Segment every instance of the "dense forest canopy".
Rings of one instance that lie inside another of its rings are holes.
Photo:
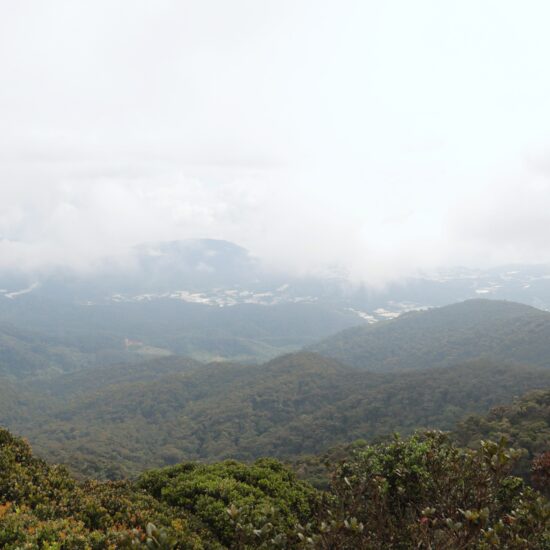
[[[284,356],[261,366],[218,364],[197,366],[192,362],[170,358],[135,366],[135,379],[127,365],[100,370],[95,377],[89,371],[61,376],[51,383],[29,385],[18,397],[13,388],[8,391],[10,401],[18,400],[21,416],[15,415],[8,402],[0,407],[3,422],[30,439],[39,453],[48,459],[66,464],[75,474],[103,478],[117,478],[136,475],[145,468],[173,464],[184,459],[219,460],[230,458],[249,461],[266,455],[291,460],[303,454],[319,453],[336,444],[388,435],[396,431],[407,435],[420,427],[450,429],[467,413],[483,413],[493,406],[508,402],[516,395],[550,386],[550,369],[496,364],[480,361],[445,368],[394,374],[371,373],[347,367],[312,353],[301,353]]]

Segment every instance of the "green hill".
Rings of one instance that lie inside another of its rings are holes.
[[[222,463],[211,467],[192,464],[182,464],[172,471],[148,472],[137,485],[128,482],[102,483],[93,480],[78,484],[63,467],[53,466],[33,456],[27,443],[0,428],[0,548],[7,549],[90,550],[143,548],[212,550],[234,548],[238,535],[226,510],[229,505],[238,506],[248,505],[253,513],[249,518],[259,520],[264,509],[274,507],[278,510],[278,528],[287,530],[313,516],[313,506],[320,497],[312,487],[297,480],[291,471],[275,461],[265,460],[251,466],[235,463]]]
[[[55,331],[29,329],[3,322],[0,326],[0,378],[9,380],[30,382],[39,378],[43,380],[56,377],[61,374],[102,367],[116,363],[125,362],[129,363],[142,361],[144,357],[140,350],[134,351],[125,348],[123,339],[113,334],[89,334],[77,337],[68,330],[64,330],[62,324],[57,326]],[[52,326],[57,324],[52,318]]]
[[[34,376],[52,375],[60,373],[71,368],[75,370],[93,363],[92,357],[87,354],[69,346],[55,338],[47,337],[39,333],[15,327],[4,323],[0,328],[0,376],[17,379]]]
[[[395,319],[375,324],[351,328],[326,339],[309,348],[313,351],[355,367],[381,372],[446,367],[469,360],[484,358],[499,362],[526,364],[543,367],[550,366],[550,313],[527,306],[511,302],[488,300],[472,300],[426,311],[409,312]]]

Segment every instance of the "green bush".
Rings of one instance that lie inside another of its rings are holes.
[[[445,549],[474,548],[547,548],[550,543],[550,508],[548,502],[523,483],[522,479],[508,475],[518,453],[506,449],[505,443],[483,442],[478,450],[459,449],[442,432],[427,432],[404,440],[398,439],[386,444],[368,446],[340,465],[334,473],[331,494],[326,500],[324,508],[313,525],[298,530],[303,545],[322,549],[431,548]]]
[[[270,532],[285,533],[291,531],[297,523],[308,521],[312,516],[319,498],[318,494],[311,486],[298,480],[292,471],[274,459],[259,459],[249,466],[235,461],[227,461],[211,465],[188,463],[147,473],[140,478],[137,485],[169,505],[194,513],[226,546],[234,547],[253,531],[259,531],[271,522]]]

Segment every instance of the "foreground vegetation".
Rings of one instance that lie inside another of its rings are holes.
[[[455,431],[456,440],[463,445],[475,446],[483,439],[497,439],[504,438],[522,453],[516,467],[516,472],[527,480],[529,477],[532,463],[534,459],[550,450],[550,390],[535,391],[515,400],[511,405],[503,405],[492,408],[487,415],[471,415],[459,423]]]
[[[365,446],[335,467],[329,492],[322,492],[299,480],[285,466],[273,459],[260,459],[250,466],[231,461],[208,465],[186,463],[145,473],[135,482],[76,482],[63,467],[52,466],[32,456],[28,445],[5,430],[0,430],[0,547],[51,550],[123,548],[203,549],[306,548],[332,549],[411,548],[491,548],[544,549],[550,544],[550,509],[548,501],[518,478],[509,475],[516,452],[506,449],[503,444],[484,442],[478,450],[459,449],[442,433],[428,432],[378,445]]]

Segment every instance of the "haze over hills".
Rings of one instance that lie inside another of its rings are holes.
[[[54,301],[41,299],[38,303],[29,298],[15,303],[1,304],[5,309],[2,313],[12,326],[26,327],[45,342],[72,349],[74,353],[92,355],[89,359],[97,365],[174,354],[185,355],[203,361],[222,360],[257,361],[301,348],[333,333],[361,322],[355,315],[349,312],[336,311],[318,303],[283,303],[268,307],[260,305],[245,304],[222,308],[176,300],[164,299],[142,302],[125,302],[94,306],[70,305],[59,307]]]
[[[0,286],[6,287],[0,295],[0,314],[5,321],[40,334],[80,353],[97,353],[99,364],[170,354],[182,354],[206,361],[219,359],[247,361],[263,360],[297,349],[344,328],[364,322],[355,312],[303,293],[332,283],[323,281],[309,283],[301,280],[290,285],[287,278],[267,272],[240,247],[224,241],[199,240],[139,246],[124,263],[108,263],[91,273],[52,273],[34,278],[22,273],[18,284],[13,272],[0,274]]]
[[[550,310],[550,270],[543,267],[522,267],[485,271],[457,270],[389,283],[384,289],[355,284],[340,272],[298,276],[269,268],[241,247],[226,241],[196,239],[136,246],[124,257],[106,260],[87,273],[64,270],[33,272],[0,271],[0,314],[3,321],[19,329],[33,332],[45,341],[51,340],[74,356],[82,356],[79,363],[104,364],[172,354],[185,355],[203,361],[221,360],[264,361],[283,353],[296,351],[344,329],[394,318],[405,312],[454,303],[479,296],[510,299]]]
[[[16,379],[39,377],[49,377],[59,373],[78,370],[82,368],[95,367],[117,361],[130,361],[135,360],[140,356],[130,353],[126,353],[122,347],[114,345],[113,338],[109,339],[113,346],[104,344],[94,349],[91,342],[86,345],[80,346],[70,339],[58,337],[54,335],[25,329],[8,324],[1,324],[0,329],[0,376]]]
[[[391,281],[382,287],[370,285],[367,279],[361,284],[348,278],[344,269],[299,275],[266,265],[235,243],[211,239],[191,239],[182,241],[148,243],[133,247],[119,257],[107,257],[86,272],[63,269],[32,271],[3,270],[0,274],[0,295],[9,300],[31,295],[54,298],[59,302],[89,304],[104,304],[123,301],[147,301],[166,298],[221,307],[239,304],[254,304],[273,305],[278,303],[323,301],[366,309],[363,313],[375,320],[384,318],[384,307],[389,307],[387,313],[394,314],[410,309],[444,305],[477,297],[485,297],[515,301],[550,310],[550,266],[506,266],[484,270],[457,268]]]
[[[260,265],[239,248],[227,243],[203,241],[138,249],[142,265],[122,287],[123,278],[83,279],[58,301],[63,284],[46,282],[25,293],[0,297],[0,311],[9,322],[0,331],[3,354],[4,402],[0,409],[0,422],[30,439],[40,454],[71,466],[79,475],[114,478],[137,474],[145,467],[160,466],[186,459],[215,460],[229,457],[250,460],[266,454],[292,460],[303,454],[322,452],[332,445],[357,439],[383,437],[397,430],[407,434],[420,427],[452,428],[465,414],[480,413],[527,391],[550,386],[550,313],[517,303],[478,299],[427,310],[380,313],[378,322],[360,315],[359,300],[374,299],[336,279],[287,282],[263,274]],[[214,292],[226,302],[216,302],[207,289],[226,280]],[[309,351],[282,355],[305,346]],[[180,282],[186,293],[172,291]],[[274,356],[278,357],[262,364],[254,363]]]
[[[348,329],[313,346],[309,349],[349,365],[375,371],[387,371],[451,366],[456,363],[478,358],[485,358],[500,362],[527,364],[544,367],[550,366],[550,313],[526,305],[503,301],[487,300],[471,300],[465,302],[426,311],[409,312],[396,319],[371,325]]]

